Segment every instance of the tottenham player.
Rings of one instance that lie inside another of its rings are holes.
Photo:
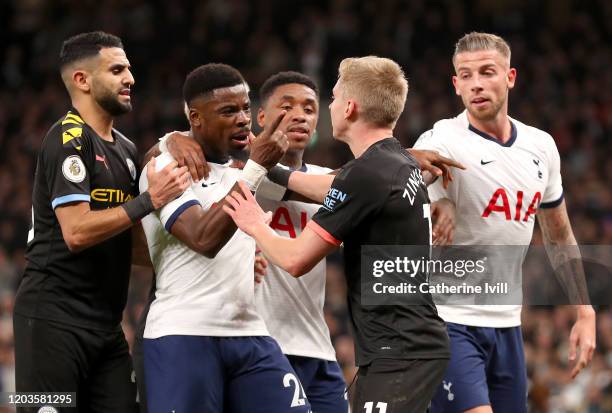
[[[17,390],[21,392],[76,392],[78,411],[129,412],[136,410],[136,392],[131,377],[132,367],[127,344],[120,324],[127,297],[128,281],[132,259],[132,235],[129,229],[144,216],[180,195],[188,185],[187,168],[176,169],[174,162],[159,173],[149,172],[150,190],[138,195],[136,186],[138,158],[135,145],[113,127],[114,118],[131,110],[130,89],[135,82],[121,40],[115,36],[101,32],[81,33],[65,41],[60,54],[61,74],[73,106],[47,133],[38,157],[33,194],[32,226],[29,233],[26,269],[17,294],[14,321]]]
[[[457,218],[454,244],[473,245],[530,245],[536,213],[547,246],[576,245],[566,210],[561,182],[559,154],[552,136],[508,116],[508,93],[514,86],[517,73],[510,65],[510,48],[504,40],[496,35],[473,32],[458,40],[453,57],[455,73],[452,79],[457,94],[461,97],[466,110],[455,118],[439,121],[419,138],[416,147],[436,150],[465,164],[468,170],[459,172],[447,190],[437,183],[429,187],[432,199],[447,198],[456,204]],[[451,359],[444,380],[432,402],[432,412],[526,412],[527,382],[520,326],[521,306],[456,306],[438,306],[441,317],[447,322],[451,345]],[[591,360],[595,345],[595,313],[590,305],[576,305],[577,319],[571,332],[569,358],[576,363],[572,371],[573,378]],[[565,264],[553,253],[550,258],[555,269]],[[563,282],[572,283],[571,278],[582,275],[582,268],[576,268],[578,274],[567,274]],[[573,303],[588,303],[583,293]],[[520,272],[520,262],[515,272]],[[576,361],[577,348],[580,356]]]
[[[313,410],[318,413],[339,413],[348,411],[348,403],[345,397],[346,386],[331,343],[329,330],[324,318],[323,308],[325,296],[326,267],[324,258],[300,278],[294,278],[279,266],[271,264],[267,268],[268,274],[264,281],[256,285],[255,293],[257,308],[272,335],[277,341],[298,375]],[[319,115],[319,91],[313,80],[303,74],[295,72],[281,72],[266,79],[260,90],[260,107],[257,117],[258,124],[265,128],[268,123],[277,118],[281,111],[286,111],[288,148],[280,163],[289,168],[312,174],[325,174],[333,172],[327,168],[304,163],[302,159],[304,151],[316,129]],[[299,235],[321,205],[289,200],[273,201],[265,197],[265,190],[257,193],[257,200],[264,210],[273,211],[270,226],[279,235],[293,239]]]
[[[238,70],[223,64],[207,64],[197,68],[186,77],[183,91],[193,138],[201,145],[210,167],[209,176],[194,183],[177,199],[142,221],[156,275],[156,292],[147,317],[144,335],[144,357],[148,407],[150,412],[184,411],[233,412],[308,412],[310,407],[293,369],[275,341],[269,336],[265,324],[255,309],[253,273],[256,241],[238,229],[221,208],[224,198],[240,178],[254,192],[270,167],[275,165],[288,147],[287,138],[282,132],[284,111],[274,119],[252,145],[250,157],[242,171],[229,167],[230,157],[242,158],[247,147],[251,124],[251,111],[247,85]],[[166,152],[158,157],[158,167],[172,160],[172,156]],[[143,175],[140,184],[141,191],[147,190],[147,182]]]
[[[279,236],[266,224],[266,215],[242,182],[242,195],[236,191],[225,199],[231,206],[224,206],[224,210],[231,215],[242,230],[254,237],[262,250],[271,261],[297,278],[306,273],[343,242],[348,290],[349,309],[356,340],[356,360],[360,367],[353,402],[353,411],[399,411],[424,412],[445,370],[449,356],[448,339],[443,321],[438,316],[430,294],[422,294],[419,305],[362,305],[361,284],[367,276],[361,274],[361,246],[366,245],[429,245],[431,237],[427,215],[429,202],[424,184],[419,185],[410,203],[403,195],[405,185],[412,174],[420,176],[418,164],[392,136],[394,126],[404,107],[408,86],[401,68],[390,59],[371,57],[344,59],[340,65],[338,82],[333,90],[334,99],[330,108],[334,136],[348,144],[356,159],[346,164],[334,179],[325,204],[294,240]],[[321,181],[320,176],[310,177],[315,184]],[[321,197],[320,187],[313,196]],[[416,277],[424,281],[425,273]],[[298,172],[288,173],[289,179]]]

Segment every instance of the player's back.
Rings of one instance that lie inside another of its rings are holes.
[[[356,334],[356,356],[358,365],[365,365],[377,358],[448,358],[448,339],[443,322],[437,315],[430,293],[413,294],[412,304],[418,301],[419,305],[363,305],[362,284],[371,281],[372,272],[362,273],[362,246],[383,246],[376,251],[376,260],[386,260],[395,261],[397,252],[393,246],[421,246],[410,259],[420,260],[423,254],[429,254],[430,239],[429,202],[426,189],[416,160],[407,154],[396,139],[388,138],[371,145],[362,156],[346,164],[335,179],[324,203],[324,207],[314,218],[314,229],[324,236],[331,236],[344,242],[344,257],[349,299],[349,309]],[[422,272],[415,276],[414,284],[426,282],[426,274]],[[326,229],[324,233],[317,230],[317,226]]]
[[[180,197],[157,212],[149,215],[143,219],[143,226],[156,276],[156,294],[148,315],[144,338],[155,338],[167,335],[240,336],[268,335],[267,329],[254,308],[254,269],[255,241],[238,229],[214,258],[208,258],[191,249],[169,232],[173,223],[184,210],[198,204],[206,211],[212,204],[222,200],[239,176],[239,171],[226,165],[210,163],[211,170],[208,178],[196,182]],[[158,170],[172,160],[170,154],[162,154],[157,161]],[[142,173],[140,184],[141,191],[147,188],[146,173]]]

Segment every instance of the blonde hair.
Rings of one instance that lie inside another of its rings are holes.
[[[509,44],[502,38],[494,34],[479,32],[470,32],[459,39],[455,46],[455,50],[453,56],[453,64],[455,61],[456,57],[459,53],[486,50],[496,50],[510,62],[511,52]]]
[[[390,59],[371,56],[357,58],[345,58],[339,65],[339,88],[344,97],[355,99],[359,105],[359,115],[365,122],[381,127],[394,127],[399,117],[403,111],[408,91],[408,84],[403,71],[397,63]]]

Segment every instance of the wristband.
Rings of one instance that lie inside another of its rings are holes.
[[[243,180],[252,192],[255,192],[266,175],[267,171],[265,168],[254,161],[249,159],[242,170],[240,179]]]
[[[272,201],[280,201],[284,200],[286,193],[289,192],[286,188],[273,182],[268,179],[264,179],[257,191],[257,195]]]
[[[287,188],[290,175],[294,172],[293,170],[284,168],[279,166],[274,166],[276,167],[271,168],[267,175],[268,179],[273,182]]]
[[[121,205],[126,212],[132,223],[136,223],[150,213],[155,211],[151,198],[150,193],[146,191],[129,201]]]

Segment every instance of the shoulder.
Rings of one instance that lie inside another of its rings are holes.
[[[434,123],[432,130],[435,136],[441,132],[454,132],[467,130],[469,123],[466,111],[463,112],[452,118],[442,119]]]
[[[456,141],[455,136],[462,133],[468,129],[468,122],[466,113],[463,112],[454,118],[442,119],[434,123],[433,127],[420,135],[414,147],[420,149],[439,149],[442,147],[446,147]]]
[[[407,166],[418,168],[416,161],[397,141],[390,141],[377,146],[374,150],[369,150],[362,156],[349,163],[345,175],[362,188],[367,189],[380,188],[380,182],[391,182],[397,174],[399,170]]]
[[[551,155],[558,152],[554,138],[547,132],[532,126],[527,125],[515,119],[511,118],[511,120],[515,125],[518,135],[526,137],[530,143],[534,144],[539,149],[545,151],[549,155]]]
[[[136,145],[128,138],[123,134],[116,129],[113,128],[113,133],[115,137],[119,143],[126,146],[132,150],[136,151]]]
[[[84,132],[85,123],[79,116],[69,111],[64,116],[54,123],[47,133],[43,142],[43,147],[60,147],[66,145],[78,145],[82,143]]]

